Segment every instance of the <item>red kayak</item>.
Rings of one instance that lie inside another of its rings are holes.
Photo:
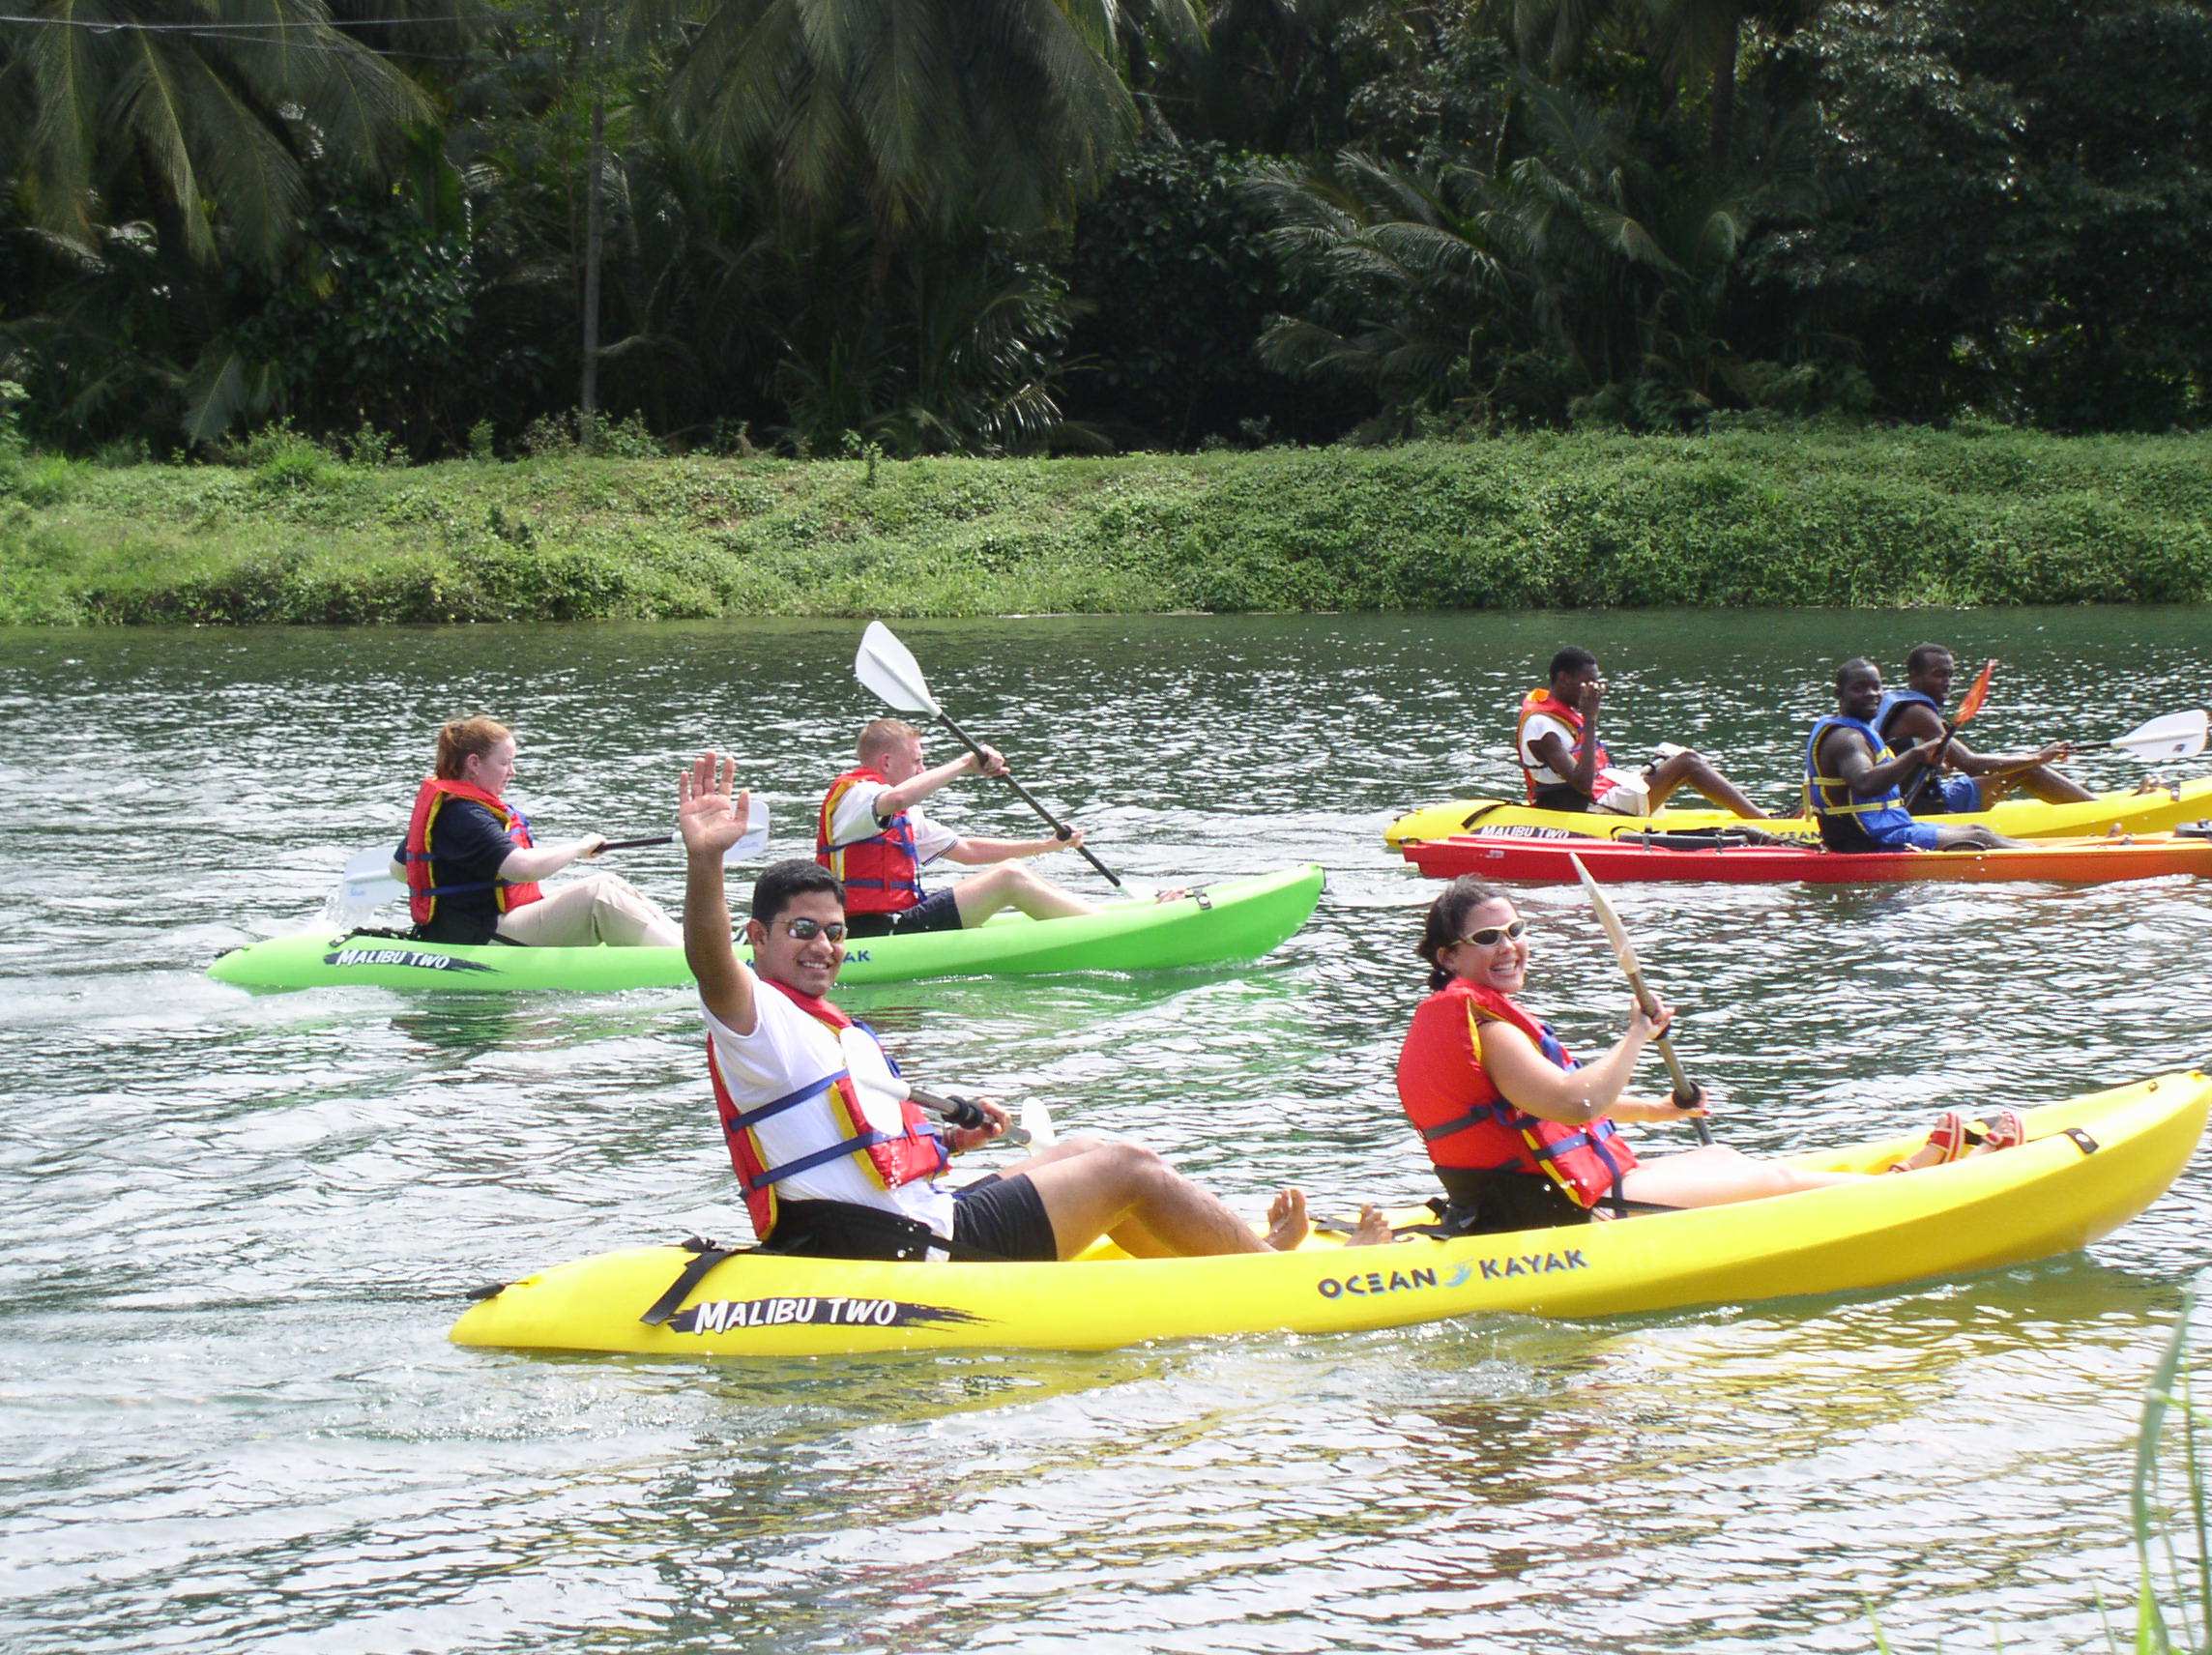
[[[2197,831],[2110,838],[2039,841],[2020,848],[1976,851],[1844,853],[1823,848],[1699,841],[1691,834],[1650,834],[1645,840],[1536,839],[1476,834],[1404,843],[1403,853],[1425,876],[1447,879],[1467,874],[1514,883],[1574,884],[1573,856],[1601,883],[1664,882],[1878,884],[1931,881],[2039,881],[2088,884],[2182,874],[2212,875],[2212,839]]]

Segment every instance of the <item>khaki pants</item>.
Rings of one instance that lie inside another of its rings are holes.
[[[601,944],[614,946],[682,945],[681,928],[669,915],[617,874],[597,874],[548,889],[540,900],[501,915],[498,935],[513,943],[537,946],[580,946]]]

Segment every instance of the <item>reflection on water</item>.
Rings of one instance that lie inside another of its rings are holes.
[[[696,1012],[681,991],[577,1000],[238,994],[198,974],[217,949],[317,919],[345,857],[393,832],[437,718],[488,706],[520,726],[523,793],[548,831],[647,830],[665,816],[675,759],[710,742],[734,751],[795,837],[870,707],[849,677],[853,625],[15,635],[0,638],[0,1060],[10,1077],[0,1158],[0,1524],[11,1559],[0,1635],[9,1650],[761,1649],[1870,1648],[1867,1601],[1899,1649],[2093,1645],[2096,1587],[2123,1602],[2133,1579],[2123,1500],[2138,1390],[2204,1249],[2212,1195],[2200,1171],[2095,1252],[1958,1283],[1574,1326],[1510,1319],[1336,1338],[1203,1342],[1123,1351],[701,1365],[456,1351],[443,1335],[471,1287],[605,1246],[743,1230],[704,1089]],[[1150,976],[882,986],[849,996],[915,1072],[1011,1099],[1046,1097],[1061,1126],[1138,1135],[1251,1207],[1294,1180],[1324,1210],[1425,1192],[1421,1155],[1394,1116],[1388,1069],[1421,981],[1411,949],[1426,889],[1378,850],[1390,813],[1459,790],[1507,791],[1506,712],[1560,641],[1606,655],[1615,747],[1692,740],[1779,804],[1834,659],[1864,649],[1891,660],[1928,632],[2004,661],[1984,723],[1991,747],[2109,733],[2113,682],[2144,714],[2205,700],[2200,613],[2071,612],[1957,616],[1531,616],[1092,620],[902,626],[941,696],[1132,879],[1216,878],[1312,857],[1330,873],[1314,924],[1262,965]],[[1885,1131],[1956,1104],[2029,1103],[2212,1055],[2212,900],[2191,881],[2093,889],[1624,889],[1618,897],[1732,1142],[1755,1152]],[[1542,1009],[1586,1047],[1619,1026],[1626,996],[1578,896],[1530,892]],[[964,783],[944,814],[981,832],[1031,831],[1009,800]],[[679,865],[643,855],[625,871],[673,903]],[[2087,773],[2110,786],[2133,773],[2107,754]]]

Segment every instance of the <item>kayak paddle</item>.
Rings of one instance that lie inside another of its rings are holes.
[[[981,759],[981,746],[946,714],[930,691],[915,657],[881,621],[868,624],[855,660],[856,677],[862,685],[895,711],[927,713]],[[1070,838],[1073,832],[1007,772],[1003,771],[999,777],[1063,840]],[[1076,846],[1078,853],[1118,889],[1127,893],[1122,880],[1085,846]]]
[[[972,1099],[954,1095],[942,1095],[910,1087],[910,1098],[924,1110],[957,1127],[981,1126],[987,1118],[980,1107]],[[1049,1115],[1042,1101],[1032,1099],[1025,1103],[1021,1113],[1021,1124],[1010,1124],[993,1143],[1013,1147],[1023,1147],[1051,1143],[1053,1134]]]
[[[2178,758],[2195,756],[2204,750],[2212,719],[2203,709],[2171,713],[2155,718],[2111,740],[2110,745],[2139,759]]]
[[[379,846],[357,854],[345,864],[337,899],[341,910],[371,909],[407,897],[405,883],[391,877],[392,849]],[[768,810],[765,801],[756,796],[750,799],[750,821],[745,833],[723,857],[726,866],[760,857],[768,844]],[[674,844],[679,835],[669,833],[607,842],[600,853]]]
[[[1647,1018],[1657,1015],[1657,1002],[1644,981],[1633,944],[1615,912],[1578,856],[1570,854],[1569,858],[1589,899],[1636,998]],[[1667,1067],[1673,1086],[1673,1101],[1681,1108],[1696,1098],[1697,1089],[1689,1080],[1667,1035],[1661,1032],[1655,1042]],[[1709,1146],[1714,1140],[1703,1116],[1691,1118],[1701,1144]]]

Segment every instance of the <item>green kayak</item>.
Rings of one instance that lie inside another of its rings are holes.
[[[1006,914],[974,929],[849,943],[839,984],[852,985],[943,976],[1158,970],[1257,957],[1275,947],[1301,927],[1318,903],[1324,877],[1319,864],[1305,864],[1266,875],[1202,887],[1174,902],[1121,901],[1095,915],[1041,921]],[[251,988],[289,989],[342,985],[455,992],[539,990],[592,992],[685,985],[691,980],[681,949],[440,944],[363,932],[337,936],[320,932],[280,937],[226,952],[209,968],[214,979]]]

